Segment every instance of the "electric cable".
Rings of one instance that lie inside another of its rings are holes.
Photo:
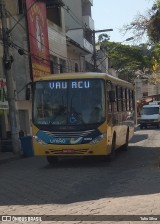
[[[26,28],[20,23],[20,20],[25,16],[21,17],[21,19],[17,21],[11,14],[10,12],[6,10],[9,14],[16,22],[16,24],[12,27],[13,28],[9,31],[12,32],[14,28],[18,25],[20,25],[26,32]],[[64,58],[68,60],[77,61],[81,61],[78,59],[70,59],[59,54],[50,49],[49,48],[50,52],[53,52],[55,56],[56,55],[57,55],[61,57],[62,58]],[[32,54],[26,50],[24,48],[17,45],[18,47],[27,52],[27,54],[31,55],[32,56],[38,58],[36,57],[43,59],[41,60],[46,60],[47,62],[47,60],[43,58]],[[33,37],[36,41],[42,43],[38,40],[37,40],[35,36],[29,33],[29,35]],[[34,2],[27,11],[29,11],[31,8],[36,2],[35,0]],[[73,14],[77,19],[78,21],[78,19],[74,14],[69,8],[68,6],[68,10],[72,12]],[[70,69],[72,68],[68,66],[68,69],[74,71],[76,70]],[[74,19],[72,15],[70,14],[72,13],[69,13],[72,18]],[[62,65],[62,66],[67,68],[67,66]],[[42,45],[45,47],[46,47],[43,43]],[[78,24],[82,25],[81,23]],[[67,10],[66,8],[65,10]],[[78,22],[77,20],[76,22]],[[13,42],[12,43],[13,45]],[[15,43],[14,44],[15,46]]]
[[[9,30],[9,33],[13,31],[13,30],[20,22],[24,17],[24,15],[16,22],[18,23],[14,24],[14,27],[13,25],[12,29]],[[37,1],[38,0],[34,0],[34,1],[30,6],[25,12],[26,15],[29,11]]]
[[[53,54],[62,57],[60,58],[68,59],[68,58],[64,56],[57,53],[51,49],[49,47],[49,51],[53,53]],[[30,36],[38,42],[42,44],[46,49],[48,47],[46,46],[38,40],[35,36],[28,32],[29,36]],[[11,16],[11,13],[7,10],[6,10],[14,20],[17,21],[13,16],[12,14]],[[21,27],[26,31],[26,29],[21,23]],[[78,59],[77,59],[71,59],[69,60],[78,61]],[[21,48],[23,49],[22,46]]]

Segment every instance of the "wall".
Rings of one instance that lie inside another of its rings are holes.
[[[59,57],[66,58],[67,56],[66,38],[65,34],[62,32],[58,32],[55,25],[53,24],[49,21],[48,22],[48,29],[49,43],[50,53],[51,55],[55,55]]]
[[[82,5],[81,0],[65,0],[64,2],[66,6],[65,7],[66,9],[67,5],[69,7],[71,11],[70,10],[68,14],[65,10],[64,14],[65,12],[65,24],[67,28],[72,29],[82,28]],[[76,17],[78,18],[75,18]]]

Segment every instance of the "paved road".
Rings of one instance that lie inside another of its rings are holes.
[[[145,215],[160,215],[160,130],[146,129],[148,130],[137,130],[133,138],[130,143],[128,152],[121,151],[117,153],[116,160],[110,163],[99,160],[81,160],[81,159],[62,161],[55,167],[50,167],[47,163],[45,158],[29,158],[17,160],[0,165],[0,214],[5,215],[56,215],[60,214],[81,215]],[[100,220],[95,222],[94,221],[84,222],[79,220],[71,223],[101,223]],[[116,222],[103,222],[106,223],[118,223]],[[122,223],[133,223],[128,221]],[[67,223],[66,221],[57,223]],[[58,222],[49,222],[53,224]],[[159,222],[153,222],[154,224]]]

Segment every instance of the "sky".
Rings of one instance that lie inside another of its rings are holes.
[[[113,29],[113,31],[107,33],[110,37],[110,41],[119,42],[125,42],[126,39],[133,36],[133,34],[132,33],[128,33],[124,36],[119,30],[120,29],[125,25],[129,24],[135,19],[138,14],[142,14],[144,15],[146,10],[151,8],[154,2],[153,0],[93,0],[92,13],[92,17],[94,21],[95,29],[95,30],[104,29]],[[143,43],[146,39],[144,38]],[[100,34],[99,32],[97,36]]]

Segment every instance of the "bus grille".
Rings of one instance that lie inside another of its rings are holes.
[[[93,130],[86,130],[88,131],[73,132],[54,132],[44,131],[45,134],[51,137],[62,138],[71,138],[84,137],[92,133],[93,132],[95,131]]]

